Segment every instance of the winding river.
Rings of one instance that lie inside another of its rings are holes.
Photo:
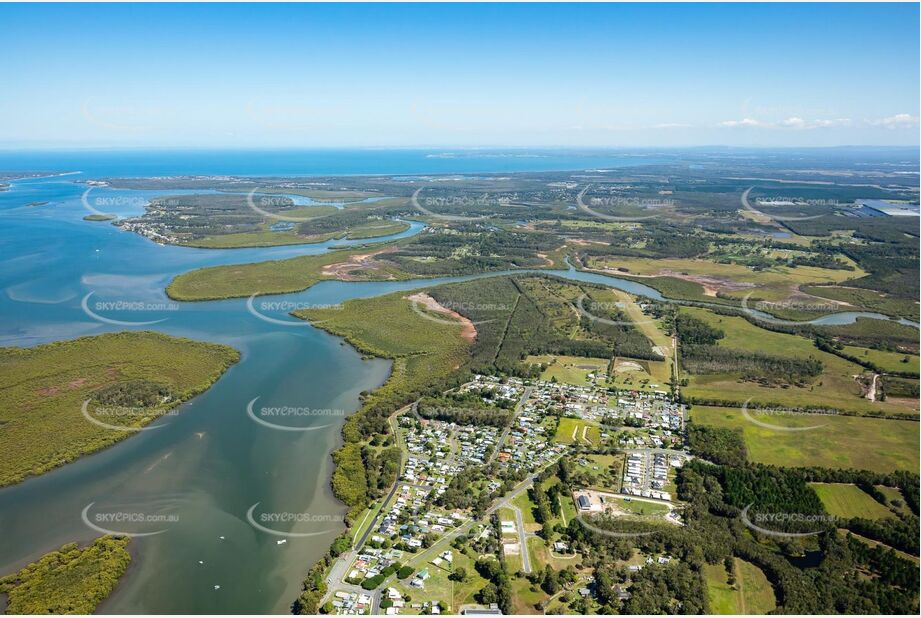
[[[329,491],[330,452],[338,445],[342,416],[357,409],[361,392],[382,385],[389,373],[389,361],[366,360],[340,340],[286,315],[288,308],[264,312],[277,322],[257,319],[247,308],[247,299],[171,304],[162,291],[173,276],[198,267],[266,260],[325,251],[348,242],[252,249],[210,250],[163,246],[105,223],[87,223],[80,197],[85,189],[70,176],[14,181],[10,190],[0,193],[0,263],[0,345],[26,346],[129,328],[151,328],[173,335],[226,343],[240,350],[243,358],[210,390],[154,424],[158,430],[141,432],[106,450],[20,484],[0,490],[0,573],[6,574],[66,542],[90,540],[100,534],[85,523],[89,513],[126,512],[171,519],[110,524],[108,528],[149,534],[132,540],[134,560],[127,576],[100,610],[106,613],[285,613],[299,591],[302,576],[342,528],[344,509]],[[475,277],[471,276],[396,282],[322,282],[301,293],[266,298],[297,304],[328,304]],[[260,405],[330,411],[330,416],[312,416],[284,422],[307,431],[284,431],[255,423],[247,414],[247,404],[257,397]],[[608,285],[659,299],[657,291],[635,282],[571,270],[549,271],[569,278]],[[175,192],[101,190],[113,198],[111,213],[126,217],[143,211],[137,199]],[[310,514],[306,519],[265,523],[274,530],[310,536],[280,538],[250,525],[246,512]],[[123,301],[147,303],[146,311],[99,311],[102,321],[84,312],[84,300],[90,293],[94,302]],[[824,319],[851,321],[860,314],[836,314]],[[387,239],[415,234],[423,227],[415,222],[407,231]],[[157,323],[125,327],[105,320]],[[74,423],[87,422],[75,409]]]

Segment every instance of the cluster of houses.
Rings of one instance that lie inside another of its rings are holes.
[[[346,579],[351,583],[358,584],[367,578],[373,578],[380,574],[383,570],[392,565],[397,564],[403,555],[403,551],[393,548],[385,550],[381,548],[364,547],[353,563]]]
[[[499,430],[491,426],[458,426],[456,433],[456,439],[459,446],[459,461],[463,462],[465,466],[472,465],[481,465],[485,463],[490,452],[496,448],[499,438]]]
[[[651,393],[640,391],[620,392],[611,406],[610,402],[604,415],[613,419],[631,419],[642,422],[643,427],[678,433],[683,430],[686,411],[685,405],[670,401],[668,393],[658,392]]]
[[[409,608],[414,614],[422,614],[441,615],[443,604],[437,601],[408,602],[397,588],[392,587],[388,587],[386,591],[385,598],[382,602],[382,607],[384,615],[399,615]]]
[[[631,453],[627,456],[622,485],[622,493],[632,495],[671,501],[671,494],[663,489],[668,482],[668,475],[669,467],[680,467],[683,463],[682,457],[675,455],[668,455],[664,453]]]
[[[488,392],[489,396],[483,395],[483,402],[493,404],[504,400],[517,403],[523,393],[525,386],[524,381],[517,377],[501,378],[477,374],[472,381],[458,388],[458,392],[463,393],[473,392],[484,393]]]
[[[532,472],[550,463],[562,454],[566,449],[565,445],[553,442],[553,437],[547,427],[541,424],[542,419],[540,415],[528,411],[526,403],[525,409],[517,418],[507,437],[506,441],[498,455],[500,465],[518,471]]]
[[[628,566],[628,572],[638,572],[642,570],[645,565],[652,565],[656,564],[663,565],[668,565],[672,560],[676,560],[671,556],[667,555],[661,555],[657,557],[650,556],[645,559],[645,564],[633,565]]]
[[[361,615],[370,614],[372,606],[372,600],[370,594],[344,591],[337,591],[333,596],[331,603],[336,614],[343,615]]]
[[[535,389],[525,410],[529,411],[562,416],[575,416],[589,420],[595,420],[600,421],[604,416],[608,396],[606,392],[593,386],[580,386],[541,380],[534,383]]]
[[[380,545],[385,544],[388,539],[392,540],[395,546],[414,552],[418,550],[424,546],[424,536],[431,534],[441,536],[449,530],[463,523],[466,517],[459,512],[443,513],[431,509],[423,513],[424,503],[414,502],[410,505],[398,497],[382,520],[381,524],[376,534],[371,537],[371,543]]]

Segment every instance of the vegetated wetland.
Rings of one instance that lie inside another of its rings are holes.
[[[667,521],[656,544],[639,541],[628,551],[579,526],[571,492],[591,480],[607,484],[593,449],[623,449],[621,439],[649,439],[656,433],[610,418],[549,417],[539,424],[561,457],[512,503],[531,512],[524,524],[541,528],[507,563],[525,567],[527,554],[539,573],[530,579],[481,554],[503,555],[500,546],[459,543],[454,557],[471,572],[465,578],[434,576],[422,602],[498,599],[512,610],[658,612],[680,601],[685,608],[716,612],[704,575],[727,560],[767,575],[763,582],[752,571],[752,591],[726,591],[726,607],[770,609],[772,599],[787,611],[826,609],[809,591],[818,585],[843,603],[889,594],[889,609],[916,605],[891,574],[855,583],[846,578],[856,569],[877,573],[883,556],[856,538],[822,536],[822,543],[846,556],[826,579],[803,585],[802,570],[782,561],[814,546],[754,544],[730,517],[708,515],[700,485],[721,486],[716,512],[732,513],[745,506],[747,488],[766,482],[783,488],[777,502],[824,509],[807,482],[886,488],[903,496],[909,508],[882,529],[850,518],[844,527],[862,538],[915,555],[903,532],[916,526],[917,490],[917,432],[910,387],[918,353],[916,326],[868,318],[863,309],[911,319],[917,236],[905,241],[901,221],[870,222],[829,210],[821,227],[778,226],[736,213],[745,181],[707,187],[703,176],[750,176],[749,162],[718,163],[704,173],[689,171],[684,161],[672,168],[655,161],[640,173],[616,169],[584,194],[599,209],[617,213],[615,196],[627,200],[623,213],[645,214],[633,199],[670,191],[674,220],[612,226],[573,206],[585,185],[566,172],[462,176],[429,189],[428,214],[412,207],[413,184],[401,177],[232,179],[136,178],[98,191],[156,199],[195,194],[205,210],[219,204],[207,191],[241,194],[241,188],[343,203],[343,208],[277,202],[291,213],[321,215],[285,231],[264,218],[242,221],[250,229],[174,242],[138,231],[81,221],[80,184],[16,180],[7,196],[56,203],[55,208],[3,211],[22,232],[11,244],[1,308],[12,318],[2,336],[11,345],[32,345],[104,332],[153,328],[166,334],[229,345],[242,353],[224,377],[155,431],[146,431],[93,455],[0,492],[0,513],[19,534],[3,540],[0,563],[7,574],[70,541],[90,542],[96,535],[74,517],[95,498],[99,508],[124,503],[179,513],[179,521],[162,535],[131,540],[137,561],[105,605],[105,611],[277,611],[310,609],[324,597],[314,578],[344,549],[364,537],[334,523],[311,540],[293,538],[284,546],[244,522],[249,507],[346,516],[346,525],[363,527],[398,475],[407,429],[394,433],[395,413],[419,400],[418,413],[438,423],[467,417],[444,411],[464,397],[448,390],[474,374],[538,381],[541,376],[614,394],[739,406],[756,393],[752,405],[823,406],[836,432],[825,441],[801,442],[806,433],[755,436],[727,415],[694,403],[690,423],[714,431],[706,446],[691,439],[688,449],[717,465],[693,462],[667,476],[666,490],[698,533],[693,545]],[[341,409],[348,417],[334,459],[324,456],[339,443],[340,422],[302,434],[259,427],[245,413],[254,396],[269,404]],[[101,309],[101,316],[124,322],[162,321],[141,328],[101,322],[80,310],[90,292],[99,300],[139,298],[156,306],[168,284],[172,298],[207,301],[130,313]],[[471,469],[468,493],[449,485],[446,499],[460,510],[486,508],[490,476]],[[868,290],[826,311],[810,308],[805,289],[846,290]],[[60,256],[28,259],[30,243],[60,237]],[[502,407],[480,403],[467,413],[497,419],[516,407],[513,400]],[[168,390],[136,378],[132,396],[169,398]],[[896,175],[881,193],[910,197],[910,185]],[[688,260],[667,273],[640,270],[659,260]],[[589,577],[611,585],[585,597],[575,592]],[[801,324],[779,327],[757,322],[765,312]],[[749,290],[763,314],[745,315],[740,301]],[[635,504],[639,523],[666,507]],[[839,325],[804,324],[827,313],[842,315]],[[618,598],[614,583],[625,574],[634,594]],[[627,569],[636,555],[655,564],[639,574]],[[619,279],[576,270],[601,263]],[[144,222],[144,211],[136,204],[118,214]],[[878,446],[856,443],[853,436],[875,431]],[[673,594],[667,599],[641,593],[661,584]],[[405,559],[415,573],[427,561],[424,553]],[[507,488],[515,482],[504,457],[500,477]],[[28,280],[39,258],[47,274],[36,282]],[[435,305],[410,300],[423,287]],[[34,513],[51,504],[55,514],[42,521]],[[769,204],[771,186],[750,193]],[[451,222],[430,212],[477,219]],[[308,476],[281,473],[294,468],[316,470]],[[249,565],[229,559],[242,553],[253,558]],[[812,421],[813,415],[795,415],[790,424]],[[174,244],[239,247],[229,251]],[[765,458],[782,443],[784,458]],[[319,560],[302,590],[299,579]],[[761,162],[770,178],[784,173]],[[501,507],[499,516],[515,518],[514,509]],[[350,346],[297,318],[344,338]],[[166,223],[155,234],[179,232]],[[296,185],[329,182],[327,189]],[[715,281],[703,280],[711,262]],[[678,306],[673,299],[707,304]]]
[[[123,332],[52,343],[28,349],[0,348],[0,393],[6,403],[0,422],[3,428],[0,438],[0,485],[15,483],[65,464],[83,455],[97,451],[133,433],[209,387],[232,365],[239,360],[239,354],[230,347],[170,337],[151,332]],[[104,425],[124,428],[120,432]]]

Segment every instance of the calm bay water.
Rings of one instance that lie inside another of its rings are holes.
[[[164,320],[151,326],[126,327],[93,320],[80,306],[89,292],[95,301],[123,301],[168,304],[162,288],[177,274],[202,266],[251,262],[326,251],[332,243],[260,249],[210,250],[162,246],[106,223],[86,223],[80,197],[86,187],[73,180],[105,176],[189,174],[307,174],[475,172],[610,167],[650,161],[641,158],[488,156],[434,157],[423,151],[363,151],[355,153],[221,153],[209,157],[199,153],[105,153],[0,155],[0,170],[83,170],[82,175],[15,181],[11,190],[0,194],[0,346],[27,346],[130,328],[147,329],[235,346],[243,359],[207,392],[156,423],[160,429],[141,432],[104,451],[18,485],[0,490],[0,573],[7,573],[66,542],[89,540],[99,535],[80,516],[91,502],[93,512],[108,509],[174,515],[175,522],[108,527],[135,532],[166,531],[132,540],[133,563],[129,573],[101,611],[114,613],[284,613],[298,593],[302,576],[342,528],[343,507],[329,492],[330,453],[338,443],[342,417],[300,419],[312,432],[280,431],[261,426],[247,416],[246,404],[258,396],[259,404],[351,412],[358,408],[360,392],[381,385],[389,373],[389,361],[363,360],[353,349],[307,324],[288,326],[259,320],[249,312],[243,299],[201,303],[179,303],[173,308],[130,313],[108,312],[103,317],[135,321]],[[470,277],[418,281],[370,283],[323,282],[300,294],[270,298],[298,303],[329,304]],[[315,535],[289,538],[286,543],[249,525],[245,513],[257,503],[258,512],[310,513],[316,521],[271,524],[275,529]],[[564,276],[611,285],[657,298],[659,293],[643,285],[594,274],[560,271]],[[167,192],[101,190],[106,196],[150,198]],[[142,212],[136,200],[112,211],[124,216]],[[289,321],[283,310],[269,316]],[[422,226],[415,224],[404,235],[417,233]],[[74,422],[86,422],[75,409]],[[49,204],[27,207],[38,200]]]

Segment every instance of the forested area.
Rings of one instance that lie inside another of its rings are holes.
[[[441,397],[425,397],[418,402],[416,410],[422,418],[447,422],[451,422],[461,425],[489,425],[497,427],[503,427],[509,424],[512,418],[514,405],[513,403],[505,408],[488,406],[471,397],[455,399],[449,395]]]
[[[482,224],[465,224],[421,234],[399,250],[384,256],[387,260],[396,264],[402,271],[420,276],[443,275],[447,276],[526,268],[544,268],[548,266],[547,260],[537,254],[545,254],[559,249],[564,242],[555,234],[528,232],[512,232]]]
[[[59,550],[46,554],[16,573],[0,578],[0,594],[7,594],[6,614],[93,614],[100,603],[112,592],[131,561],[131,557],[126,548],[129,542],[127,537],[104,536],[81,548],[75,543],[64,545]]]

